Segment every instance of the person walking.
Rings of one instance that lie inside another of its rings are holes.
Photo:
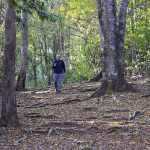
[[[62,83],[64,75],[62,74],[66,73],[66,71],[65,64],[63,60],[61,60],[61,56],[60,55],[56,55],[56,60],[54,60],[52,68],[53,70],[53,74],[54,72],[53,77],[54,84],[55,86],[56,94],[60,94],[61,92],[62,87]]]

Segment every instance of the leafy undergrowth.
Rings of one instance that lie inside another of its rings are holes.
[[[13,150],[134,150],[150,150],[150,97],[142,97],[145,93],[149,92],[148,86],[145,85],[149,82],[144,79],[132,79],[140,89],[140,91],[136,93],[127,92],[123,93],[114,93],[110,95],[106,95],[102,97],[89,99],[88,97],[94,92],[96,88],[100,86],[100,83],[89,83],[66,85],[63,87],[63,91],[61,95],[56,95],[54,91],[53,87],[35,91],[17,92],[18,110],[19,117],[23,127],[17,128],[0,128],[0,149]]]

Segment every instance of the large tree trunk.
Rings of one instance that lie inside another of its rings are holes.
[[[99,14],[100,20],[101,29],[101,33],[103,36],[103,58],[104,56],[103,63],[103,77],[109,80],[116,80],[118,76],[117,63],[117,59],[116,44],[117,46],[116,39],[116,16],[115,11],[116,13],[115,7],[114,0],[102,0],[100,6],[101,4],[101,13]]]
[[[126,17],[128,2],[128,0],[122,0],[120,3],[118,16],[117,21],[118,21],[117,24],[118,25],[117,28],[117,33],[118,49],[117,53],[118,51],[118,56],[120,68],[118,71],[119,75],[118,76],[120,81],[122,81],[124,85],[125,80],[124,82],[124,40],[126,25]]]
[[[21,66],[17,81],[16,90],[22,91],[25,90],[25,85],[26,77],[28,66],[28,14],[26,11],[23,15],[22,24],[22,53],[21,51],[22,59]]]
[[[116,1],[114,0],[96,0],[97,4],[99,21],[100,25],[101,42],[101,47],[103,54],[102,53],[103,58],[102,60],[103,66],[102,64],[103,76],[103,82],[102,86],[107,86],[104,88],[101,87],[94,95],[95,96],[99,96],[103,95],[99,93],[106,93],[109,88],[113,91],[122,91],[126,88],[124,76],[124,70],[123,66],[124,62],[123,56],[123,52],[122,48],[124,47],[124,41],[125,25],[126,15],[127,5],[128,1],[126,0],[124,1],[122,0],[120,4],[120,9],[118,18],[117,20],[116,11]],[[105,92],[99,92],[103,89]]]
[[[1,123],[3,123],[3,125],[16,126],[19,124],[19,121],[17,113],[16,99],[15,84],[15,58],[16,40],[16,26],[15,28],[16,16],[15,11],[12,7],[8,7],[7,9],[5,21],[5,41],[4,60],[4,65],[3,63],[4,68],[3,81],[2,98],[2,102],[1,119]]]

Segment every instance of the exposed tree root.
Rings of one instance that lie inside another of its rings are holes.
[[[102,77],[102,71],[101,69],[100,73],[93,78],[88,81],[90,82],[95,82],[99,81]]]
[[[119,92],[139,92],[139,89],[137,87],[136,88],[134,84],[129,83],[125,81],[125,83],[123,84],[123,88],[124,89],[120,90],[119,89],[115,91]]]
[[[108,81],[106,80],[105,79],[102,83],[101,87],[94,93],[92,94],[90,98],[99,97],[104,95],[107,91],[108,85]]]
[[[110,133],[119,132],[129,132],[129,128],[128,127],[124,127],[120,126],[122,127],[111,127],[106,130],[106,133]]]
[[[67,101],[56,103],[50,105],[52,106],[61,105],[65,105],[64,104],[66,105],[74,102],[81,102],[83,100],[81,98],[77,98],[75,99],[65,100]]]
[[[141,97],[147,98],[150,97],[150,93],[146,94]]]
[[[96,91],[96,92],[92,94],[90,98],[99,97],[100,97],[106,94],[106,93],[111,94],[113,92],[123,92],[127,91],[134,92],[138,92],[139,90],[132,85],[134,84],[130,84],[126,82],[127,81],[122,82],[121,86],[114,81],[110,82],[107,80],[103,80],[101,87],[97,90]]]
[[[94,125],[89,125],[89,122],[87,122],[88,124],[80,124],[72,122],[60,122],[56,121],[58,122],[49,122],[48,124],[44,124],[40,127],[37,128],[32,131],[32,133],[44,134],[48,134],[49,137],[52,134],[67,133],[72,134],[81,134],[79,133],[84,134],[88,133],[90,134],[103,132],[106,131]],[[28,131],[27,132],[28,134]]]
[[[6,122],[4,122],[1,118],[0,121],[0,127],[6,127],[7,126]]]
[[[19,121],[18,120],[14,121],[9,121],[5,119],[2,119],[1,117],[0,122],[0,126],[3,127],[20,127],[21,125]]]

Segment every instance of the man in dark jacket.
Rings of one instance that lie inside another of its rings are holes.
[[[58,55],[57,54],[56,59],[53,63],[53,66],[52,66],[54,74],[53,75],[54,84],[55,84],[56,93],[59,94],[61,93],[62,84],[63,78],[63,73],[66,73],[66,70],[64,61],[60,59],[60,55]]]

